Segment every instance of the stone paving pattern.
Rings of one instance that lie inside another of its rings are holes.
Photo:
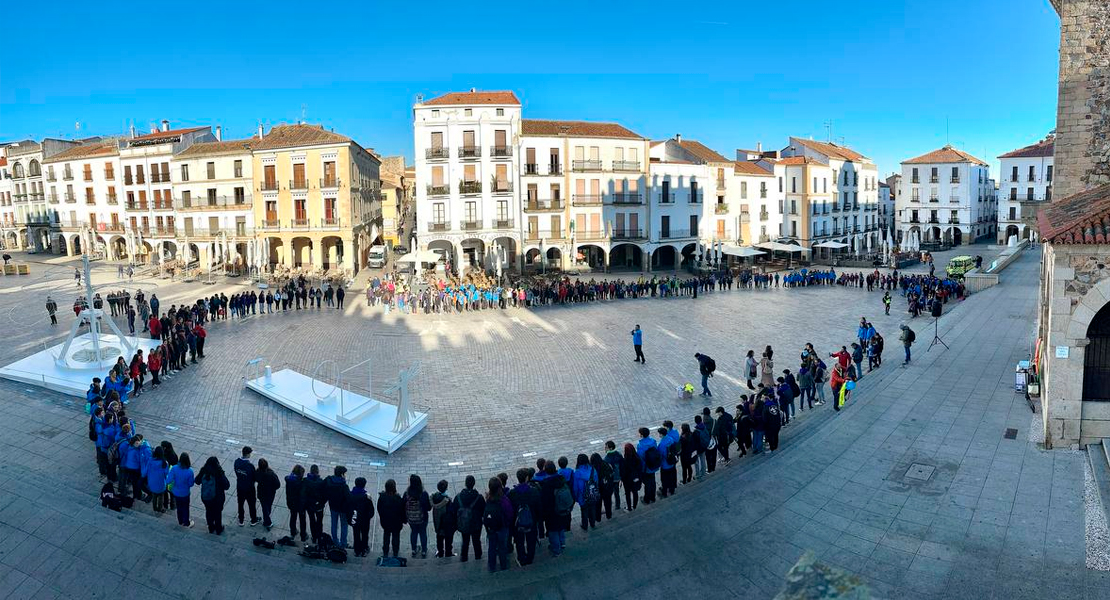
[[[782,586],[784,575],[807,548],[821,560],[861,575],[879,598],[1106,598],[1110,593],[1108,574],[1083,568],[1083,455],[1042,451],[1027,439],[1033,415],[1012,388],[1014,363],[1025,358],[1035,316],[1037,256],[1031,252],[1009,269],[1005,283],[972,297],[941,319],[941,333],[952,350],[924,352],[931,335],[922,317],[914,325],[919,340],[911,367],[899,368],[896,329],[903,315],[882,316],[878,294],[839,289],[723,293],[692,300],[650,300],[506,314],[400,318],[352,307],[347,314],[274,316],[213,327],[208,360],[131,404],[141,430],[200,458],[214,452],[228,469],[240,443],[249,443],[283,475],[292,462],[344,463],[374,483],[420,471],[427,482],[475,473],[480,479],[523,463],[522,452],[551,456],[588,449],[595,439],[630,439],[635,428],[670,418],[686,422],[695,407],[678,401],[673,387],[694,376],[692,352],[707,351],[719,362],[715,404],[735,405],[742,351],[773,343],[782,369],[806,340],[824,351],[850,341],[860,314],[869,316],[888,337],[887,366],[864,378],[850,408],[835,417],[827,405],[784,429],[780,453],[739,461],[702,482],[681,487],[677,496],[583,534],[574,529],[567,556],[489,577],[482,566],[423,561],[408,570],[378,570],[359,560],[342,567],[305,563],[292,552],[257,550],[248,541],[258,530],[232,527],[223,539],[174,527],[172,516],[152,517],[145,507],[117,515],[97,507],[95,468],[79,402],[0,381],[6,416],[0,490],[0,597],[100,597],[127,589],[151,597],[285,597],[306,592],[318,597],[468,597],[508,593],[518,597],[619,597],[692,593],[707,597],[772,597]],[[261,355],[302,367],[332,356],[351,364],[368,355],[394,359],[374,372],[380,385],[405,363],[422,360],[422,380],[414,391],[418,402],[433,409],[432,423],[404,449],[388,457],[324,429],[241,389],[246,360]],[[7,340],[0,357],[5,362],[41,347],[45,319],[40,300],[47,289],[72,290],[71,269],[59,266],[51,279],[0,281],[0,319]],[[627,337],[634,321],[645,327],[648,366],[632,364]],[[163,303],[197,293],[176,285],[164,287]],[[913,464],[934,468],[925,482],[904,477]],[[1002,437],[1006,427],[1019,430],[1016,440]]]

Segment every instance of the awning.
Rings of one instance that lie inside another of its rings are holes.
[[[395,263],[400,264],[415,263],[419,263],[423,264],[428,263],[434,264],[440,259],[440,255],[433,251],[429,250],[418,250],[404,255],[396,260]]]
[[[810,250],[799,245],[787,244],[775,241],[771,241],[755,245],[756,247],[768,250],[795,253],[795,252],[808,253],[811,251]]]
[[[748,246],[739,246],[731,244],[725,244],[721,247],[724,254],[742,258],[749,257],[760,256],[767,253]]]
[[[833,240],[830,240],[816,244],[814,247],[821,248],[840,249],[846,248],[850,245],[844,243]]]

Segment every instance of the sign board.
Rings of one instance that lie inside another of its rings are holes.
[[[1070,347],[1066,346],[1055,346],[1055,357],[1061,359],[1065,359],[1069,358]]]

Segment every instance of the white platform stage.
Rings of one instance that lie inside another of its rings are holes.
[[[334,388],[333,384],[323,383],[293,370],[285,369],[273,373],[268,383],[264,375],[247,381],[246,386],[257,393],[329,428],[391,454],[423,429],[427,422],[427,413],[411,411],[407,426],[399,432],[394,431],[398,414],[398,407],[388,403],[380,402],[359,394]],[[318,396],[322,392],[326,397],[322,399]]]
[[[96,361],[90,332],[74,337],[67,351],[67,364],[60,365],[56,359],[67,344],[62,343],[43,350],[25,358],[0,368],[0,378],[40,387],[84,399],[93,377],[105,378],[109,369],[118,356],[125,355],[125,359],[130,363],[130,357],[125,350],[126,346],[117,335],[100,333],[98,342],[101,354],[101,361]],[[160,340],[124,336],[130,346],[144,351],[144,356],[160,344]]]

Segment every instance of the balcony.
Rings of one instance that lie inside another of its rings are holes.
[[[530,199],[525,203],[524,208],[525,212],[537,212],[560,211],[564,209],[565,205],[564,201],[560,199],[538,200],[540,199]]]
[[[659,199],[659,204],[673,204],[675,201],[675,192],[660,192]]]
[[[100,223],[96,226],[98,231],[112,232],[121,233],[125,231],[125,227],[124,223],[120,222],[111,222],[107,223]]]
[[[59,199],[56,193],[51,193],[48,198],[48,201],[53,204],[55,204],[59,203]]]
[[[831,212],[836,213],[840,212],[840,207],[839,203],[835,203],[831,205]]]
[[[89,205],[95,205],[96,203],[95,197],[91,196],[86,196],[86,204]]]
[[[502,145],[495,145],[490,147],[490,157],[495,159],[502,158],[511,158],[513,154],[512,151],[512,146]]]
[[[431,160],[443,160],[449,158],[449,149],[445,147],[434,147],[426,149],[426,159]]]
[[[607,235],[604,230],[596,230],[585,229],[581,230],[576,230],[574,235],[577,240],[586,241],[594,241],[606,239]]]
[[[527,163],[523,165],[523,175],[530,176],[534,176],[541,175],[539,169],[539,165],[535,163]]]
[[[221,196],[197,198],[178,198],[173,201],[174,208],[184,211],[201,210],[239,209],[244,210],[250,208],[252,201],[252,197],[247,195],[240,196],[232,195],[219,195]]]
[[[760,221],[767,221],[769,218],[769,213],[766,211],[762,211],[759,213],[759,217]]]
[[[33,192],[29,194],[30,198],[29,199],[33,202],[37,202],[35,201],[41,202],[45,200],[45,196],[43,192]]]
[[[602,161],[598,159],[592,160],[572,160],[572,170],[576,172],[597,171],[602,171]]]
[[[74,194],[68,192],[64,194],[64,201],[67,203],[75,203],[76,201]]]
[[[915,184],[919,184],[920,182],[919,178],[918,177],[914,177],[911,179],[911,183]]]
[[[718,178],[716,181],[716,188],[719,190],[725,189],[726,185],[726,180],[723,178]]]
[[[956,203],[956,204],[960,203],[960,197],[957,195],[954,195],[950,196],[950,203]]]
[[[929,198],[929,202],[931,203],[935,203],[939,202],[939,198],[936,196],[930,196]]]
[[[462,181],[458,185],[459,193],[464,195],[471,194],[480,194],[482,191],[482,186],[481,182],[475,181],[470,182]]]
[[[279,191],[279,183],[275,180],[264,180],[260,187],[261,191],[269,191],[274,192]]]
[[[688,229],[661,229],[658,233],[658,239],[665,240],[669,240],[693,238],[697,237],[696,232],[692,232]]]
[[[112,170],[105,170],[104,172],[104,176],[105,180],[109,181],[113,181],[115,180],[114,171]]]
[[[427,223],[427,230],[431,232],[442,232],[450,230],[450,223],[443,221],[433,221]]]
[[[144,201],[140,201],[130,200],[125,203],[125,209],[138,211],[139,210],[144,211],[148,209],[148,204]]]
[[[63,172],[63,176],[62,177],[64,181],[72,181],[74,178],[73,172],[67,171]]]
[[[729,207],[727,203],[720,202],[715,205],[714,210],[715,214],[721,215],[722,214],[727,214],[729,211]]]
[[[482,220],[465,220],[461,222],[461,229],[464,231],[474,231],[482,229],[483,225]]]
[[[290,223],[290,229],[301,230],[311,229],[310,220],[306,218],[302,217],[292,219]]]
[[[938,183],[939,181],[939,177],[937,176],[931,176],[929,180],[930,183]]]
[[[643,203],[642,196],[638,193],[632,193],[624,192],[622,193],[616,193],[612,195],[613,200],[613,204],[626,205],[639,205]]]
[[[177,237],[178,231],[175,226],[158,226],[154,228],[153,233],[155,236],[164,237]]]
[[[689,204],[700,204],[703,199],[703,194],[691,192],[689,199]]]
[[[494,180],[491,186],[492,193],[497,194],[505,194],[512,193],[514,188],[512,182],[508,181],[498,181]]]
[[[166,198],[161,200],[156,200],[151,203],[151,208],[154,210],[168,211],[174,209],[173,202],[170,198]]]
[[[919,224],[921,223],[920,218],[916,216],[912,216],[909,221],[911,223]]]
[[[92,182],[93,180],[93,176],[91,172],[92,171],[86,171],[84,172],[83,173],[83,181],[86,182]]]
[[[46,180],[49,182],[56,182],[57,180],[56,175],[53,171],[47,172]],[[13,175],[12,178],[15,179],[22,179],[25,177],[22,175]]]
[[[341,179],[337,177],[325,177],[319,179],[319,187],[322,189],[337,188],[342,185]]]
[[[71,221],[67,220],[60,223],[61,229],[65,231],[77,231],[82,229],[88,225],[87,222],[81,221]]]
[[[29,194],[23,194],[17,193],[12,195],[13,202],[17,203],[26,202]]]
[[[458,157],[461,159],[475,159],[480,158],[482,154],[480,146],[460,146],[458,149]]]
[[[950,178],[950,183],[955,184],[956,184],[960,183],[960,177],[958,176],[954,176]]]
[[[636,172],[640,171],[640,161],[630,161],[624,160],[622,161],[613,161],[613,166],[612,170],[615,172]]]
[[[534,230],[529,230],[524,233],[525,239],[526,241],[535,242],[542,240],[560,240],[567,239],[566,233],[562,230],[542,230],[538,231]],[[595,238],[599,240],[604,238]]]
[[[171,183],[170,173],[166,172],[150,172],[150,179],[151,183]],[[141,179],[138,183],[142,183]]]
[[[512,229],[514,225],[514,221],[511,219],[498,219],[493,222],[494,229],[503,230],[507,230]]]
[[[931,217],[928,219],[928,223],[933,224],[940,224],[940,222],[939,218],[935,217]]]
[[[958,218],[953,217],[948,220],[949,225],[950,224],[960,224],[960,219]]]
[[[597,195],[575,194],[572,198],[572,204],[575,206],[598,206],[602,204],[603,200],[603,195]]]
[[[324,217],[321,221],[321,227],[325,229],[337,229],[341,227],[341,219],[334,217]]]
[[[289,180],[288,189],[294,191],[304,191],[308,189],[307,179],[292,179],[294,180]]]
[[[433,186],[435,185],[428,185],[426,189],[428,196],[445,196],[450,193],[449,186],[445,185]]]
[[[280,221],[276,218],[266,218],[261,221],[261,229],[278,229]]]

